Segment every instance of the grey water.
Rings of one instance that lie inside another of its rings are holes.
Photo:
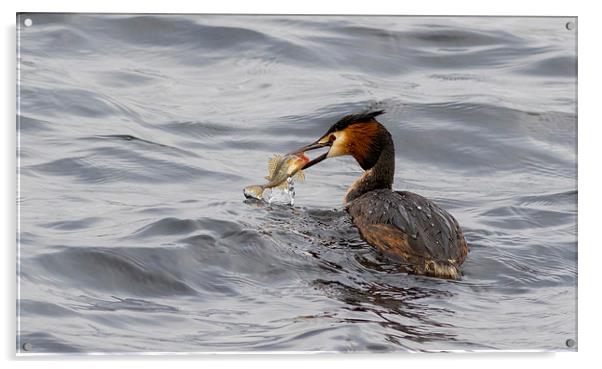
[[[22,14],[17,17],[18,67],[18,302],[17,351],[21,353],[323,351],[350,352],[480,350],[576,350],[565,342],[577,339],[577,204],[576,27],[567,26],[575,18],[481,17]],[[378,119],[390,130],[396,146],[395,189],[415,192],[434,200],[459,220],[470,248],[461,280],[453,281],[410,275],[362,241],[342,205],[343,194],[362,171],[352,158],[333,158],[307,170],[305,183],[296,182],[294,207],[245,200],[241,189],[264,180],[268,159],[314,141],[343,115],[377,107],[387,112]]]

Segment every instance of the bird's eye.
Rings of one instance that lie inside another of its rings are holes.
[[[336,136],[334,135],[330,135],[329,138],[329,142],[331,143],[335,141],[336,140]]]

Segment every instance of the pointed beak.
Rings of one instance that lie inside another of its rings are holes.
[[[298,154],[313,150],[332,146],[332,142],[319,143],[319,140],[311,144],[303,147],[288,154]],[[322,161],[327,158],[328,151],[306,163],[301,169],[306,169]]]

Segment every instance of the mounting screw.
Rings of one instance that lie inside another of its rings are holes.
[[[566,29],[569,30],[573,30],[575,27],[575,23],[571,21],[565,24]]]
[[[574,339],[567,339],[566,342],[565,341],[567,347],[572,348],[576,345],[576,343]]]
[[[26,351],[31,351],[33,347],[31,343],[27,342],[22,345],[23,350]]]
[[[27,17],[24,21],[24,25],[27,27],[29,27],[33,25],[33,23],[32,19],[28,18]]]

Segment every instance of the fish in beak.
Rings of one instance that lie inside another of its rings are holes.
[[[273,187],[283,188],[287,188],[287,180],[290,176],[300,181],[304,181],[303,166],[310,161],[302,152],[286,154],[285,156],[276,155],[271,158],[268,163],[268,175],[264,178],[270,182],[262,185],[253,185],[245,187],[243,191],[245,197],[252,198],[261,199],[265,190]]]
[[[325,141],[324,137],[309,145],[300,148],[288,154],[295,155],[304,154],[310,151],[323,148],[332,146],[332,141],[326,140]],[[326,152],[307,162],[302,168],[304,170],[324,160],[328,157],[329,151]]]

